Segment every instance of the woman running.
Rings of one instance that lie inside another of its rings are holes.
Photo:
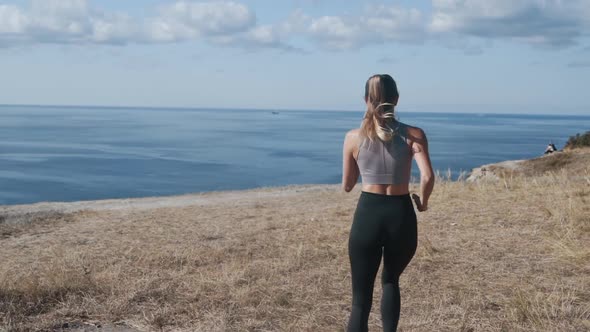
[[[396,83],[390,75],[373,75],[365,84],[365,99],[367,110],[360,128],[351,130],[346,134],[343,151],[343,175],[342,184],[345,191],[350,192],[357,182],[359,175],[362,179],[362,189],[351,228],[348,245],[352,280],[352,307],[347,332],[368,332],[368,320],[372,302],[374,282],[383,256],[381,314],[384,332],[396,331],[400,314],[400,302],[399,277],[414,255],[417,245],[417,221],[409,192],[412,158],[416,160],[421,174],[420,195],[412,195],[418,210],[422,212],[428,210],[428,201],[434,186],[434,177],[428,150],[428,142],[423,130],[400,122],[395,119],[394,113],[399,97]]]

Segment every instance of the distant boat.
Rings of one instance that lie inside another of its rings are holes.
[[[275,115],[280,113],[276,111],[272,111],[272,114],[276,114]]]

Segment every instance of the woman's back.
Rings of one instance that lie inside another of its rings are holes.
[[[400,122],[396,122],[395,127],[395,134],[390,141],[383,141],[379,138],[371,139],[367,137],[359,137],[360,141],[357,156],[357,162],[362,180],[363,185],[407,185],[410,180],[412,161],[412,152],[408,138],[408,126]]]
[[[345,155],[345,169],[353,169],[357,168],[362,180],[362,191],[380,194],[393,195],[401,195],[409,193],[409,185],[411,174],[412,157],[415,159],[421,171],[430,169],[426,136],[422,129],[404,123],[400,123],[398,134],[394,136],[391,143],[385,142],[381,151],[380,143],[376,142],[380,138],[375,138],[370,144],[368,138],[362,137],[360,129],[354,129],[348,132],[345,144],[345,149],[349,149],[351,156],[346,166],[347,158]],[[377,173],[379,168],[386,169],[391,176],[391,181],[373,181],[372,173]],[[352,172],[352,181],[357,182],[353,171]],[[387,161],[388,157],[393,160]]]

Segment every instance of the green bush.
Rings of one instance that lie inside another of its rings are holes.
[[[579,133],[574,136],[571,136],[568,140],[565,146],[565,148],[571,149],[574,148],[586,147],[590,147],[590,131],[587,131],[587,132],[583,134],[579,134]]]

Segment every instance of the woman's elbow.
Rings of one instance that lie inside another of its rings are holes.
[[[421,182],[426,183],[434,183],[435,179],[433,172],[429,172],[425,174],[422,174],[421,177]]]
[[[355,186],[350,184],[344,183],[342,185],[342,190],[348,193],[351,192],[354,187]]]

